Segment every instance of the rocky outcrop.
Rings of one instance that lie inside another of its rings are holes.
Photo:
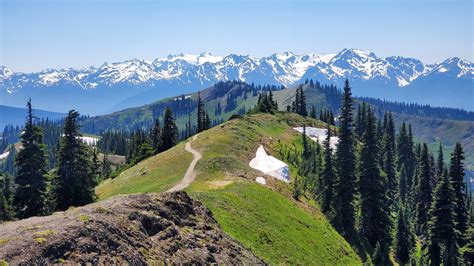
[[[43,217],[35,217],[19,221],[9,222],[0,225],[0,259],[12,264],[28,263],[90,263],[94,264],[115,263],[143,264],[148,263],[208,264],[212,263],[223,264],[263,264],[261,260],[223,232],[209,210],[199,202],[193,200],[184,192],[132,195],[115,197],[108,200]]]

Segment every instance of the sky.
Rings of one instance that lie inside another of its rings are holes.
[[[100,66],[105,62],[116,62],[136,58],[150,61],[170,54],[210,52],[216,55],[241,54],[259,57],[286,51],[291,51],[298,54],[311,52],[322,53],[335,53],[345,48],[355,48],[371,50],[378,56],[388,56],[397,55],[417,58],[426,63],[439,62],[454,55],[474,62],[473,49],[474,1],[441,0],[379,0],[353,1],[329,0],[325,1],[309,0],[248,0],[242,1],[220,0],[171,0],[167,1],[151,0],[62,0],[0,0],[0,65],[6,66],[14,71],[31,72],[49,68],[55,68]]]

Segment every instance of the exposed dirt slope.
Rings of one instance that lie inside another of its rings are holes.
[[[222,231],[208,209],[200,203],[191,199],[185,192],[173,192],[175,193],[133,195],[116,197],[100,202],[58,213],[45,217],[35,217],[19,221],[11,222],[0,225],[0,259],[15,265],[19,263],[88,262],[95,263],[117,263],[126,262],[134,264],[151,263],[188,263],[207,264],[211,263],[226,264],[259,264],[263,262]]]

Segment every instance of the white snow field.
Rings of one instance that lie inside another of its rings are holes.
[[[264,173],[264,174],[269,175],[284,182],[288,183],[290,182],[289,171],[288,165],[274,157],[267,154],[263,146],[260,145],[256,153],[256,157],[249,162],[249,166]],[[257,182],[260,180],[256,180]]]
[[[327,129],[311,127],[306,127],[306,135],[312,139],[313,141],[318,142],[322,145],[325,140],[327,137]],[[336,149],[337,143],[339,142],[339,138],[334,136],[331,136],[330,141],[330,145],[333,151],[337,150]],[[303,132],[303,127],[297,127],[293,129],[301,133]]]
[[[99,139],[99,138],[85,136],[81,136],[80,138],[82,141],[83,142],[89,146],[95,146],[97,143]]]
[[[84,143],[89,146],[95,146],[97,143],[99,139],[99,138],[96,137],[82,136],[78,138]],[[63,135],[62,135],[63,137],[65,136]]]

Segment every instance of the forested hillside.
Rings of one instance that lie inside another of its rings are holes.
[[[432,107],[424,105],[397,103],[368,98],[355,98],[355,108],[364,101],[370,104],[378,118],[382,117],[385,112],[392,112],[397,127],[404,121],[409,121],[413,126],[413,134],[416,139],[426,142],[433,147],[440,141],[447,150],[452,149],[455,142],[462,143],[467,155],[467,164],[469,169],[474,169],[474,144],[471,137],[474,133],[474,113],[457,109]],[[107,115],[88,118],[81,122],[84,131],[93,134],[99,134],[109,130],[122,131],[134,131],[149,128],[155,119],[160,117],[166,107],[170,107],[176,115],[176,122],[183,137],[185,135],[186,125],[191,121],[196,121],[198,93],[165,99],[145,106],[127,109]],[[229,82],[220,82],[200,92],[203,101],[213,126],[227,120],[232,114],[243,114],[247,112],[257,103],[259,93],[272,91],[274,99],[278,104],[278,110],[285,110],[295,99],[297,87],[287,88],[272,86],[262,86],[234,81]],[[306,80],[302,87],[305,93],[308,112],[314,107],[316,117],[320,118],[326,112],[332,112],[334,117],[338,115],[342,96],[341,91],[333,85],[326,85],[310,80]]]

